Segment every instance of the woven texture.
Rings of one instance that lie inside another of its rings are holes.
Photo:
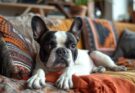
[[[30,51],[30,48],[24,37],[21,35],[16,33],[16,29],[14,29],[14,28],[11,23],[10,23],[5,19],[1,16],[0,17],[0,33],[5,43],[5,48],[6,46],[9,53],[9,57],[11,58],[9,58],[11,63],[14,67],[13,69],[15,69],[13,73],[15,75],[12,75],[13,77],[21,79],[29,76],[30,72],[32,67],[33,59],[32,60],[33,55]]]
[[[85,48],[91,50],[89,51],[98,50],[100,51],[108,54],[112,53],[115,49],[117,45],[117,39],[116,34],[113,29],[113,27],[110,21],[106,20],[102,20],[96,19],[93,20],[89,18],[85,18],[83,19],[84,21],[84,28],[83,35]]]

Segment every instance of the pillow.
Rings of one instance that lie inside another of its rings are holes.
[[[130,29],[125,29],[125,30],[122,34],[118,42],[118,45],[113,55],[113,59],[116,61],[119,57],[131,58],[135,58],[135,32],[128,30]]]
[[[84,19],[84,24],[83,39],[85,48],[89,50],[90,51],[97,50],[107,54],[110,55],[113,53],[117,45],[117,36],[115,30],[114,30],[112,25],[110,21],[106,20],[95,19],[85,18]]]
[[[0,16],[0,42],[1,40],[0,44],[1,48],[0,49],[0,57],[1,63],[0,61],[1,66],[1,70],[0,74],[1,73],[7,76],[19,79],[24,79],[28,77],[29,77],[30,73],[32,69],[33,65],[32,65],[34,61],[33,58],[34,60],[34,54],[31,50],[31,48],[29,44],[25,39],[23,36],[23,35],[16,33],[15,29],[11,23],[4,18],[5,17]]]

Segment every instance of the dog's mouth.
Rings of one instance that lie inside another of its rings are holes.
[[[60,67],[68,67],[69,65],[69,63],[66,57],[60,56],[58,57],[57,58],[54,63],[53,66]]]
[[[53,67],[56,68],[65,68],[67,66],[64,64],[57,64]]]
[[[57,59],[52,63],[54,64],[48,65],[45,66],[49,69],[57,69],[55,70],[59,69],[63,69],[67,67],[68,67],[69,64],[68,63],[67,59],[63,57],[57,57]]]

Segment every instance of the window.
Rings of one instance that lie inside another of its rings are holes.
[[[133,9],[135,12],[135,0],[133,0]]]

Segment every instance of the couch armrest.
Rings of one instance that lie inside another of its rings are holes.
[[[126,29],[128,29],[135,32],[135,24],[129,23],[118,22],[114,22],[114,24],[115,28],[118,33],[119,37],[120,36],[122,32]]]

